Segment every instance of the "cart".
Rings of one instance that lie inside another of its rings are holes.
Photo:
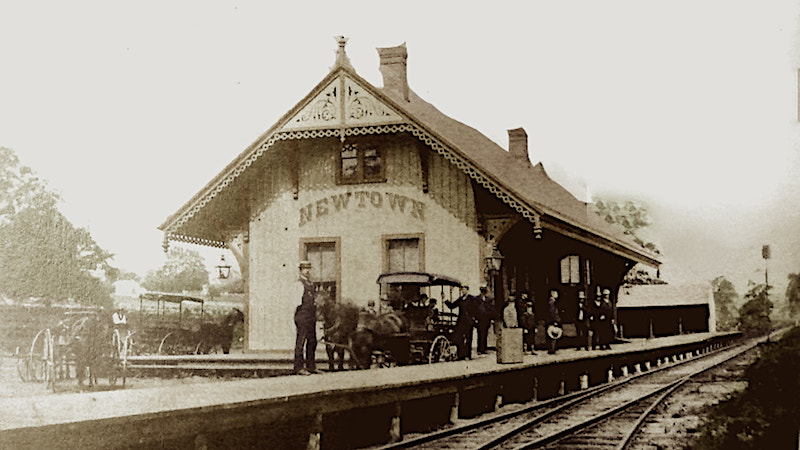
[[[456,347],[451,343],[457,317],[447,306],[445,302],[455,300],[461,283],[457,279],[443,275],[424,272],[393,272],[380,275],[377,280],[380,287],[380,311],[398,315],[402,321],[401,331],[376,336],[373,357],[381,365],[420,363],[431,363],[455,360],[457,355]]]
[[[135,353],[175,355],[197,353],[202,344],[202,338],[199,334],[199,326],[193,326],[186,324],[184,317],[191,308],[183,306],[186,303],[199,305],[201,319],[205,317],[204,299],[179,294],[156,292],[148,292],[140,295],[139,322],[135,340],[137,349]],[[154,313],[149,306],[155,303]]]
[[[17,371],[22,381],[35,382],[46,382],[49,388],[56,390],[57,383],[75,377],[82,383],[87,377],[90,386],[95,384],[98,378],[107,378],[110,385],[115,385],[119,379],[124,387],[126,380],[127,360],[130,336],[122,337],[119,332],[111,327],[106,319],[97,312],[66,317],[52,328],[45,328],[36,333],[29,348],[23,353],[17,352]]]

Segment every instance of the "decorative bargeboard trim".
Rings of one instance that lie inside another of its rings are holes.
[[[542,229],[540,214],[515,198],[508,192],[493,182],[464,158],[456,154],[438,139],[416,125],[405,123],[399,124],[375,125],[360,127],[286,131],[277,132],[257,147],[219,183],[187,212],[165,230],[165,239],[194,243],[216,247],[220,246],[220,242],[206,239],[183,236],[174,232],[190,219],[231,183],[278,141],[321,138],[409,132],[465,173],[533,224],[533,232],[536,238],[540,238]]]

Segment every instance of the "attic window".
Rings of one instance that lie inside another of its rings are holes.
[[[357,143],[343,145],[338,158],[338,183],[345,184],[385,182],[385,166],[381,150],[376,146],[371,144]]]

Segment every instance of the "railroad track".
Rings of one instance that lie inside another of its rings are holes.
[[[608,448],[625,449],[652,410],[678,388],[694,377],[740,355],[756,346],[758,342],[751,342],[671,363],[603,385],[528,406],[518,408],[510,412],[462,422],[453,427],[380,447],[381,449],[400,448],[471,449],[511,449],[554,448],[565,449]]]

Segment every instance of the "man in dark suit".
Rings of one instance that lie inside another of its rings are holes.
[[[578,348],[583,348],[588,351],[590,349],[591,343],[590,324],[589,319],[590,315],[587,303],[586,294],[585,290],[580,290],[577,292],[578,300],[576,318],[575,324],[578,337]]]
[[[297,330],[296,343],[294,357],[294,373],[305,375],[318,372],[315,367],[315,352],[317,343],[316,332],[316,290],[314,285],[310,280],[311,262],[302,260],[299,265],[299,276],[296,291],[292,300],[298,305],[295,311],[294,318]]]
[[[478,309],[477,320],[478,339],[477,348],[479,354],[487,354],[487,349],[488,331],[491,326],[492,322],[497,316],[497,311],[493,298],[487,295],[488,288],[485,284],[480,287],[480,295],[476,297],[477,309]]]
[[[547,320],[548,330],[547,334],[548,342],[548,354],[556,354],[557,342],[558,337],[551,336],[550,331],[550,327],[561,328],[560,305],[558,304],[559,292],[555,289],[551,289],[548,301],[548,316]]]
[[[473,321],[475,320],[475,298],[469,294],[469,287],[465,285],[460,287],[460,295],[454,302],[446,301],[445,303],[450,309],[458,308],[458,315],[455,328],[454,329],[453,340],[458,349],[458,359],[464,359],[471,358]]]

